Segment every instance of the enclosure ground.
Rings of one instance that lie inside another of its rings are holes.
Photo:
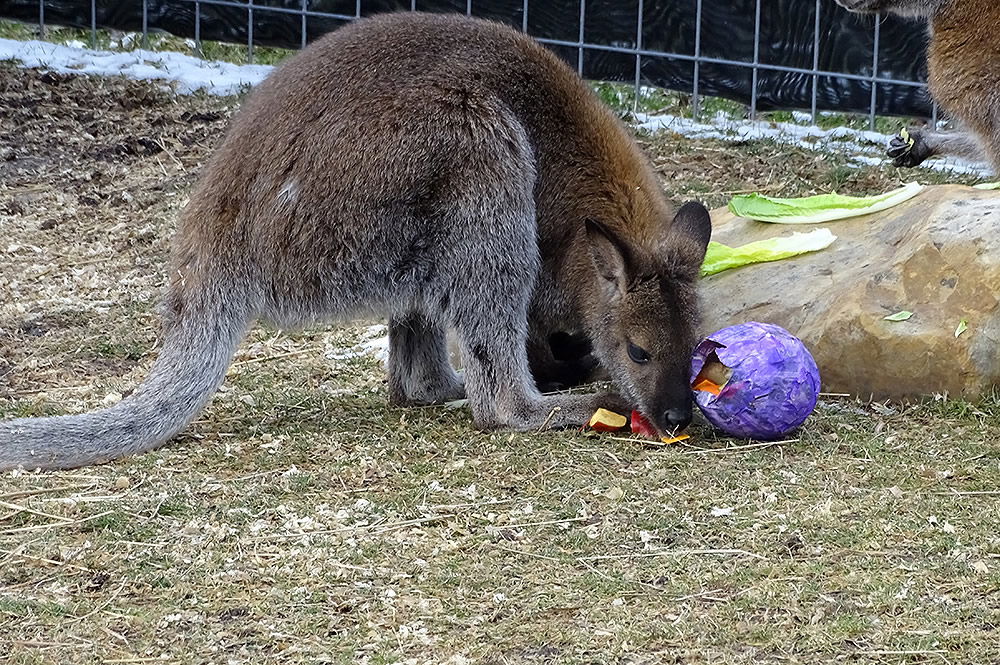
[[[1000,622],[1000,455],[1000,401],[971,404],[941,399],[913,406],[870,404],[851,398],[827,398],[794,441],[750,449],[697,428],[690,446],[651,448],[634,441],[569,432],[512,435],[477,433],[462,410],[388,408],[380,361],[348,351],[367,335],[368,321],[291,333],[258,328],[242,346],[222,392],[184,436],[158,452],[100,467],[45,475],[11,474],[0,477],[0,650],[10,663],[823,663],[994,663]],[[235,107],[235,99],[173,97],[146,83],[49,75],[0,66],[0,417],[81,411],[115,401],[143,377],[156,351],[156,310],[170,234],[189,188]],[[736,191],[797,195],[837,189],[846,193],[881,192],[915,176],[926,182],[949,179],[939,173],[848,167],[844,158],[776,144],[693,141],[667,134],[641,137],[672,197],[722,205]]]

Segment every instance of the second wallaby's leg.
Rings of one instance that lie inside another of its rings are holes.
[[[445,327],[418,312],[414,312],[406,316],[393,318],[389,324],[389,398],[391,403],[398,405],[417,405],[441,403],[465,397],[465,390],[462,380],[449,362]]]
[[[887,156],[893,159],[893,164],[898,167],[916,167],[930,157],[940,155],[946,155],[975,160],[986,160],[986,155],[983,147],[974,135],[963,131],[939,132],[916,130],[909,130],[904,134],[902,133],[893,138],[887,151]]]

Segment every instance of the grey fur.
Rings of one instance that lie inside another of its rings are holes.
[[[691,417],[689,354],[696,340],[698,271],[711,232],[705,207],[690,204],[674,217],[646,160],[622,126],[567,66],[529,38],[498,24],[457,17],[404,14],[360,21],[327,36],[285,63],[249,97],[192,194],[175,238],[167,300],[164,347],[147,380],[119,406],[86,415],[0,422],[0,467],[64,468],[101,462],[161,445],[185,426],[218,386],[239,340],[257,318],[285,327],[376,314],[390,320],[389,396],[396,404],[427,404],[467,395],[478,427],[524,430],[579,425],[599,406],[622,410],[640,406],[661,429],[683,427]],[[542,340],[563,329],[592,340],[595,359],[612,374],[622,394],[542,396],[536,387],[528,361],[529,325]],[[444,333],[454,329],[465,363],[464,383],[448,363]],[[639,340],[655,361],[632,367],[625,353],[626,342]],[[584,228],[591,217],[603,225],[596,237]]]

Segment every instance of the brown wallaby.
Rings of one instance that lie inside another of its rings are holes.
[[[97,463],[157,447],[178,433],[203,406],[222,381],[237,346],[256,318],[285,326],[375,313],[389,318],[388,395],[393,404],[435,404],[467,394],[477,427],[525,430],[583,424],[597,407],[640,408],[665,432],[685,427],[691,419],[689,359],[696,335],[696,284],[711,230],[707,209],[689,203],[673,215],[644,156],[623,126],[570,68],[531,38],[499,24],[463,17],[407,13],[362,20],[329,34],[282,65],[247,99],[190,197],[175,237],[165,305],[163,345],[148,377],[134,392],[112,408],[80,415],[0,422],[0,468],[65,468]],[[553,334],[583,334],[620,394],[541,395],[529,367],[529,332],[533,359],[541,371],[559,375],[561,359],[551,353]],[[448,362],[446,330],[455,330],[465,365],[464,381]]]
[[[903,16],[929,19],[931,39],[928,49],[928,84],[932,97],[963,130],[950,132],[907,130],[892,140],[887,154],[897,166],[912,167],[935,155],[951,155],[990,162],[1000,174],[1000,3],[996,0],[835,0],[844,7],[855,12],[888,12]]]

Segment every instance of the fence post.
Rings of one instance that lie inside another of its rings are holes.
[[[879,72],[880,30],[880,19],[881,15],[876,14],[874,19],[873,52],[873,64],[871,86],[871,93],[869,115],[869,130],[874,131],[876,127],[877,83]]]
[[[695,37],[692,92],[692,117],[696,121],[700,119],[700,72],[701,50],[702,24],[702,0],[697,0],[696,4],[695,27]]]
[[[813,71],[818,73],[819,67],[820,28],[821,10],[821,0],[816,0],[815,7],[813,48]],[[814,73],[812,77],[811,104],[811,120],[813,125],[817,125],[818,83],[818,74]]]
[[[756,0],[755,5],[754,49],[753,54],[752,81],[750,118],[752,122],[756,121],[757,107],[758,84],[760,57],[760,38],[761,16],[761,0]]]
[[[637,23],[635,64],[634,81],[634,97],[633,112],[637,113],[639,109],[639,100],[641,92],[641,53],[643,46],[644,0],[638,0],[638,10]]]

